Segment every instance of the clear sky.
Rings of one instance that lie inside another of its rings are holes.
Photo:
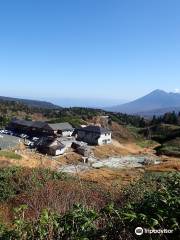
[[[132,99],[145,94],[157,88],[169,91],[180,90],[180,0],[175,0],[0,0],[0,95],[48,99],[68,98]]]

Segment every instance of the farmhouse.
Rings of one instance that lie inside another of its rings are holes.
[[[41,136],[54,135],[71,136],[74,130],[72,126],[68,123],[67,122],[63,123],[50,124],[46,122],[38,121],[30,121],[15,119],[13,120],[12,120],[8,127],[8,129],[18,132],[24,132],[30,135],[36,135]]]
[[[95,126],[91,125],[93,126],[89,126],[82,128],[80,128],[76,129],[76,133],[77,139],[78,141],[82,141],[87,143],[91,145],[97,145],[110,144],[111,142],[111,131],[107,129],[97,126]]]

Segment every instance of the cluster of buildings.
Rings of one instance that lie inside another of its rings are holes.
[[[65,137],[70,136],[73,134],[74,129],[70,124],[66,122],[64,123],[60,123],[50,124],[46,122],[40,121],[29,121],[25,120],[13,119],[8,126],[8,129],[12,131],[18,132],[22,132],[32,136],[54,136],[56,135],[67,136]]]
[[[36,142],[36,147],[41,153],[48,154],[56,156],[64,153],[67,147],[64,140],[65,138],[69,141],[83,142],[88,145],[96,145],[111,144],[111,131],[108,129],[93,125],[85,126],[78,128],[73,128],[72,125],[66,122],[62,123],[55,123],[53,124],[41,121],[30,121],[15,119],[13,119],[10,123],[7,128],[8,129],[13,132],[26,134],[30,138],[36,137],[40,140]]]

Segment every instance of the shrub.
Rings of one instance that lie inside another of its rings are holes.
[[[15,182],[13,181],[13,177],[19,173],[20,169],[21,168],[16,167],[12,167],[10,168],[6,168],[0,169],[0,201],[3,201],[8,199],[12,197],[16,194],[15,186]]]
[[[29,169],[18,167],[6,167],[8,168],[4,168],[0,169],[0,202],[7,200],[13,197],[22,193],[28,192],[31,193],[37,189],[43,187],[48,181],[53,180],[64,179],[66,178],[66,174],[60,173],[55,172],[48,169]]]
[[[135,201],[123,207],[116,207],[112,203],[105,207],[100,211],[86,208],[81,205],[76,205],[70,210],[63,215],[59,215],[47,209],[42,211],[38,219],[34,221],[28,221],[25,217],[25,212],[28,208],[24,205],[15,210],[16,216],[13,224],[10,229],[3,225],[0,226],[0,239],[25,240],[43,240],[50,239],[55,240],[59,239],[66,240],[92,240],[96,239],[111,240],[125,239],[130,240],[137,239],[134,233],[134,229],[138,226],[151,229],[169,229],[174,230],[174,233],[169,235],[158,235],[152,236],[144,234],[143,239],[179,239],[178,231],[180,230],[179,226],[180,208],[180,173],[163,176],[158,176],[153,179],[159,183],[156,191],[144,192],[144,193],[140,201]]]

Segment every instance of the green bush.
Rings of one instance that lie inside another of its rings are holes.
[[[180,155],[180,138],[175,138],[175,139],[168,141],[163,144],[162,145],[161,147],[157,148],[157,152],[160,154],[164,154],[165,155],[179,157]]]
[[[16,176],[19,173],[20,169],[21,168],[16,167],[12,167],[10,168],[6,168],[0,169],[0,201],[3,201],[8,199],[12,197],[16,194],[15,187],[15,183],[13,179],[15,175]]]
[[[4,168],[0,169],[0,202],[5,201],[15,196],[16,195],[27,192],[31,193],[36,189],[44,186],[48,181],[53,180],[66,179],[67,175],[63,173],[60,173],[52,171],[48,169],[40,169],[42,168],[36,169],[27,169],[19,167],[6,167],[8,168]]]
[[[140,201],[135,200],[123,207],[114,206],[114,204],[110,204],[98,212],[94,210],[86,208],[80,205],[75,205],[72,210],[68,211],[62,216],[52,212],[47,209],[43,211],[37,220],[33,221],[28,221],[25,217],[25,212],[27,207],[23,205],[14,210],[16,215],[14,222],[10,228],[0,224],[0,239],[23,240],[43,240],[50,239],[55,240],[59,239],[66,240],[91,240],[100,239],[104,240],[137,239],[134,233],[135,228],[139,226],[150,229],[170,229],[174,231],[174,233],[169,235],[158,235],[152,236],[148,235],[144,235],[142,239],[179,239],[178,231],[180,230],[179,224],[180,212],[180,173],[156,176],[151,180],[159,182],[156,190],[150,187],[151,191],[144,191]]]

